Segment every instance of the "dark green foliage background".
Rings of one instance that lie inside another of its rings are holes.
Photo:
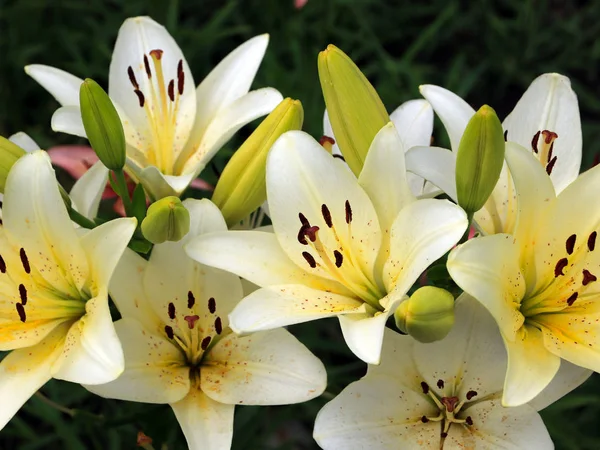
[[[303,10],[294,10],[291,0],[204,1],[150,0],[0,0],[0,134],[6,136],[22,129],[31,135],[44,147],[77,141],[70,136],[54,134],[49,127],[51,114],[58,106],[51,96],[23,73],[23,66],[34,62],[54,65],[82,77],[92,77],[106,87],[110,57],[117,31],[125,17],[148,14],[168,28],[185,53],[198,83],[223,56],[250,36],[268,32],[272,41],[254,86],[275,86],[285,95],[301,99],[305,109],[305,131],[320,137],[323,107],[316,67],[317,53],[332,42],[348,53],[372,81],[390,111],[404,100],[419,97],[418,84],[433,83],[449,88],[477,107],[487,102],[504,118],[531,81],[541,73],[555,71],[569,76],[579,97],[584,133],[584,168],[589,168],[600,149],[600,98],[597,86],[600,63],[600,2],[560,0],[521,0],[483,1],[433,0],[419,2],[375,0],[311,0]],[[169,449],[185,449],[185,442],[169,406],[127,403],[96,398],[79,386],[52,381],[41,390],[49,399],[75,411],[72,415],[60,412],[35,396],[0,434],[0,450],[67,449],[133,449],[138,429],[153,437],[157,450],[165,442]],[[317,411],[327,400],[326,396],[302,405],[269,408],[239,407],[236,414],[234,449],[312,449],[311,428]],[[600,383],[595,376],[582,387],[542,413],[558,449],[600,449]],[[365,366],[348,352],[335,321],[328,320],[292,327],[292,331],[326,363],[329,376],[328,396],[337,394],[345,385],[363,375]],[[218,171],[242,139],[238,137],[215,159]],[[445,146],[447,139],[438,125],[435,140]],[[214,173],[203,174],[214,182]]]

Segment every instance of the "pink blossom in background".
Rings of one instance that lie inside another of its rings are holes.
[[[304,7],[307,4],[308,0],[294,0],[294,6],[296,9],[300,9]]]

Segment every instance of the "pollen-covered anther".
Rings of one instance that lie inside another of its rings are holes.
[[[538,142],[541,131],[537,131],[533,137],[531,144],[533,152],[537,154],[538,152]]]
[[[440,378],[437,382],[437,386],[439,389],[443,389],[445,384],[444,385],[444,381],[441,379]]]
[[[310,227],[310,223],[306,217],[303,213],[299,212],[299,219],[301,223],[301,225],[308,227]]]
[[[578,292],[574,292],[567,300],[567,304],[568,306],[572,306],[574,302],[575,302],[578,297]]]
[[[201,348],[204,352],[207,349],[210,344],[212,338],[210,337],[212,336],[207,336],[202,340],[201,344]]]
[[[428,394],[429,392],[429,387],[427,383],[423,381],[423,382],[420,383],[422,390],[424,394]]]
[[[350,204],[348,200],[346,200],[345,203],[345,219],[347,224],[350,224],[352,221],[352,210]]]
[[[573,253],[575,244],[576,242],[576,234],[572,234],[566,241],[566,250],[569,255],[570,255]]]
[[[422,423],[428,423],[429,421],[429,420],[426,416],[422,416],[420,420],[421,420]]]
[[[548,163],[546,166],[546,171],[548,175],[551,175],[553,169],[555,165],[557,160],[557,156],[554,156]]]
[[[20,303],[16,303],[16,309],[19,316],[21,322],[26,322],[26,314],[25,310],[24,305]]]
[[[306,230],[310,227],[307,225],[302,225],[299,230],[297,238],[299,242],[303,245],[308,245],[308,241],[306,239]]]
[[[322,204],[321,209],[322,215],[326,224],[329,228],[333,228],[333,224],[331,214],[326,204]]]
[[[168,93],[169,99],[173,102],[175,101],[174,84],[174,80],[170,80],[167,91]]]
[[[174,303],[170,302],[168,305],[168,315],[171,320],[174,320],[176,316],[176,311]]]
[[[188,291],[188,301],[187,305],[188,309],[192,309],[194,307],[195,303],[195,297],[192,291]],[[214,303],[214,298],[213,301]]]
[[[143,58],[144,66],[148,79],[151,79],[152,77],[151,69],[149,63],[149,61],[147,55],[144,54]]]
[[[473,424],[473,421],[471,417],[472,416],[467,416],[465,420],[465,423],[470,426],[474,425]]]
[[[166,334],[169,339],[173,339],[174,337],[174,332],[172,327],[167,325],[164,329]]]
[[[137,96],[138,98],[139,106],[143,108],[145,104],[145,97],[143,93],[138,89],[135,89],[134,92]]]
[[[210,313],[213,314],[215,313],[216,309],[216,302],[214,298],[212,296],[208,301],[208,308]]]
[[[302,255],[312,269],[316,267],[316,262],[313,256],[309,253],[305,251],[306,252],[302,252]]]
[[[595,249],[595,245],[597,234],[597,233],[598,232],[594,231],[589,235],[588,239],[587,244],[589,251],[593,251]]]
[[[132,67],[130,65],[127,70],[128,76],[131,83],[134,88],[135,89],[139,89],[139,85],[136,78]]]
[[[342,266],[343,262],[343,257],[342,253],[337,250],[334,250],[335,264],[337,268],[340,268]]]
[[[7,269],[6,264],[4,260],[0,254],[0,272],[4,274],[4,272],[5,274]]]
[[[182,95],[184,90],[184,84],[185,78],[183,68],[183,61],[180,59],[177,66],[177,79],[178,91],[179,95]]]
[[[220,317],[216,317],[214,324],[215,329],[216,333],[220,335],[221,334],[223,329],[222,325],[222,321]]]
[[[30,274],[31,270],[28,258],[24,249],[25,248],[21,248],[20,251],[20,257],[24,271],[28,274]]]
[[[585,286],[588,284],[597,280],[597,277],[590,272],[586,269],[584,269],[583,272],[583,279],[582,283],[584,287]]]
[[[18,290],[19,288],[19,293],[22,305],[25,306],[27,303],[28,298],[27,297],[27,291],[24,285],[22,284],[20,284]]]
[[[568,259],[566,258],[561,258],[556,264],[554,272],[556,278],[557,277],[565,274],[563,272],[564,268],[568,265]]]
[[[469,390],[466,395],[466,399],[469,401],[473,398],[479,394],[475,391],[473,390]]]
[[[187,322],[189,330],[194,328],[196,323],[199,319],[200,317],[197,315],[189,315],[184,317],[184,320]]]

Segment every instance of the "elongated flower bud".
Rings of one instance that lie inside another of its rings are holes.
[[[17,160],[26,153],[23,149],[9,140],[0,136],[0,192],[4,193],[5,185],[9,171]]]
[[[473,116],[469,122],[461,139],[458,149],[456,167],[456,183],[458,203],[468,214],[472,214],[482,208],[489,197],[498,181],[503,166],[505,146],[502,125],[495,112],[491,107],[484,105]]]
[[[141,225],[141,229],[144,236],[147,240],[155,244],[159,244],[168,241],[178,241],[184,237],[188,232],[190,227],[190,216],[188,211],[178,197],[170,196],[157,201],[148,208],[147,214]]]
[[[443,289],[431,286],[424,286],[415,291],[412,296],[401,304],[394,314],[396,325],[400,331],[410,335],[420,342],[428,343],[443,339],[451,329],[454,323],[454,298],[451,293]]]
[[[121,120],[111,100],[104,90],[94,81],[87,78],[80,87],[80,105],[83,124],[89,141],[97,156],[108,169],[115,170],[120,170],[125,166],[126,152],[126,143]]]
[[[260,206],[266,199],[266,162],[268,152],[276,140],[284,133],[291,130],[300,130],[302,127],[304,115],[300,101],[286,98],[268,115],[252,134],[235,153],[226,166],[216,186],[212,200],[221,210],[226,221],[229,226],[237,224]]]
[[[362,169],[369,148],[375,136],[383,126],[391,120],[381,100],[372,85],[350,58],[337,47],[330,45],[318,56],[318,69],[322,90],[335,139],[346,161],[353,172],[358,176]]]

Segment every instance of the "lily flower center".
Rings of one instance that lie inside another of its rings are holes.
[[[217,313],[217,301],[212,297],[207,300],[207,308],[197,304],[196,299],[192,291],[188,291],[187,307],[184,311],[177,310],[173,302],[169,303],[167,308],[168,320],[164,328],[166,335],[173,343],[179,347],[185,356],[192,378],[198,373],[204,356],[209,349],[221,338],[230,332],[229,327],[224,331],[221,317]]]
[[[466,393],[465,398],[461,400],[458,396],[441,396],[434,392],[424,380],[421,384],[422,392],[431,398],[439,411],[438,415],[433,414],[429,416],[423,416],[419,419],[422,423],[437,422],[441,422],[441,434],[442,442],[447,437],[450,427],[454,424],[466,427],[473,426],[473,421],[470,415],[462,418],[463,415],[459,414],[464,405],[478,395],[477,391],[470,390]],[[438,390],[444,389],[444,381],[440,379],[437,383]]]
[[[30,261],[24,248],[20,248],[18,255],[13,253],[5,254],[6,260],[0,254],[0,285],[6,299],[0,303],[0,320],[7,321],[3,324],[0,334],[0,340],[19,338],[20,333],[57,321],[74,321],[85,315],[85,302],[90,299],[90,295],[79,290],[71,279],[65,284],[66,292],[52,285],[40,273],[46,271],[51,272],[53,268],[45,268],[39,271]],[[66,281],[64,274],[59,275]]]
[[[595,283],[599,274],[597,265],[589,264],[596,245],[597,231],[593,232],[584,237],[573,234],[566,239],[564,253],[556,255],[556,260],[549,263],[553,271],[553,276],[548,276],[549,282],[539,290],[521,301],[520,311],[525,318],[525,322],[539,328],[543,323],[543,314],[551,314],[583,307],[587,304],[586,298],[590,296],[595,289]],[[589,288],[593,291],[588,295]]]
[[[344,219],[333,217],[328,206],[324,203],[321,207],[322,217],[326,225],[325,229],[312,225],[305,215],[299,212],[300,226],[297,239],[302,245],[306,246],[306,250],[302,252],[302,256],[309,267],[313,269],[318,267],[325,271],[335,280],[349,289],[359,298],[377,311],[384,310],[378,301],[386,295],[368,275],[363,272],[356,255],[350,242],[343,242],[339,226],[347,226],[347,235],[353,239],[352,230],[352,207],[347,199],[344,206]],[[321,239],[321,233],[326,233],[329,239]]]
[[[180,100],[185,88],[185,74],[183,68],[183,60],[179,60],[176,71],[176,79],[166,80],[164,73],[162,59],[164,50],[156,49],[143,56],[143,67],[148,80],[148,92],[143,91],[135,76],[134,69],[130,65],[126,71],[135,93],[138,98],[140,108],[143,108],[147,116],[151,140],[142,150],[149,163],[158,167],[161,172],[167,175],[172,175],[176,153],[182,145],[175,145],[177,140],[176,129]]]
[[[531,144],[533,152],[545,168],[548,175],[550,175],[557,161],[557,156],[553,154],[554,141],[558,138],[558,134],[549,130],[539,130],[533,137]]]

